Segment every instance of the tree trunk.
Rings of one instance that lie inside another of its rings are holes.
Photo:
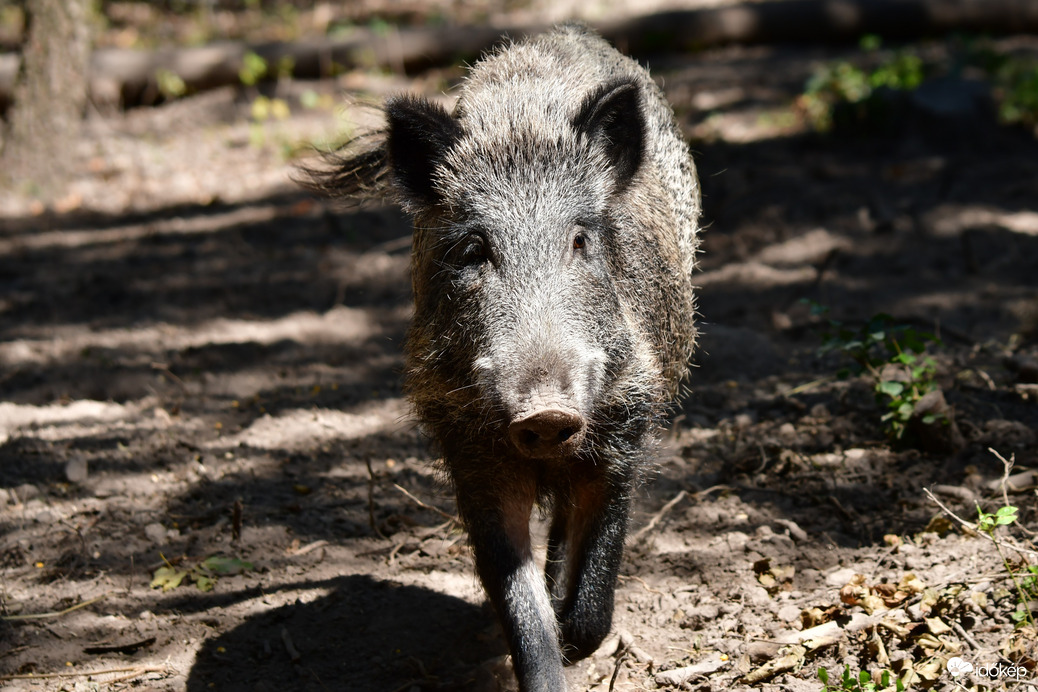
[[[75,159],[74,152],[86,100],[90,50],[90,0],[26,0],[22,67],[16,89],[3,148],[3,169],[0,176],[20,190],[47,198],[57,194]]]

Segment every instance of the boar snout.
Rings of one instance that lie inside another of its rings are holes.
[[[580,446],[584,439],[587,427],[587,420],[574,410],[555,406],[541,408],[512,421],[508,429],[509,438],[521,454],[527,457],[538,459],[560,457],[572,455]]]

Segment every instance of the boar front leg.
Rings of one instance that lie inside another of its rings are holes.
[[[498,478],[456,483],[459,510],[467,526],[479,577],[497,612],[509,644],[516,676],[522,692],[562,692],[566,689],[556,619],[542,573],[534,561],[529,530],[529,522],[536,494],[535,480],[531,478]]]
[[[595,651],[610,631],[614,606],[614,593],[626,535],[630,502],[630,480],[595,473],[591,477],[575,478],[568,501],[556,506],[549,538],[549,561],[554,556],[549,576],[561,631],[562,648],[566,661],[571,662],[585,658]]]

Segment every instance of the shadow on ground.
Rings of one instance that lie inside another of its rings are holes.
[[[409,682],[423,689],[471,690],[480,663],[505,653],[490,609],[475,606],[460,599],[422,588],[359,575],[317,583],[298,584],[294,587],[321,591],[322,596],[290,603],[251,615],[236,627],[204,642],[186,683],[188,692],[207,692],[211,689],[258,692],[280,690],[349,690],[353,692],[379,692],[409,688]]]

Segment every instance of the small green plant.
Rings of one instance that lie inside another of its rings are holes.
[[[999,116],[1003,122],[1013,124],[1038,125],[1038,65],[1026,65],[1022,63],[1007,63],[999,75],[997,91],[1000,97]]]
[[[187,569],[181,569],[175,566],[163,557],[165,564],[157,569],[150,584],[151,588],[161,588],[163,592],[177,588],[186,578],[193,582],[200,591],[207,592],[212,590],[220,576],[228,576],[242,573],[253,569],[252,563],[236,558],[231,558],[219,556],[211,556]]]
[[[923,61],[916,54],[903,52],[897,54],[890,60],[880,65],[869,77],[869,84],[874,89],[882,87],[886,87],[897,90],[911,91],[919,87],[924,79]]]
[[[897,325],[890,315],[883,313],[875,315],[863,326],[854,328],[827,317],[828,308],[809,301],[813,315],[825,318],[827,326],[822,332],[823,343],[819,350],[819,355],[835,352],[841,353],[853,361],[851,366],[840,368],[835,375],[842,379],[855,375],[865,374],[872,379],[877,402],[887,410],[881,419],[886,425],[888,434],[895,440],[902,440],[908,424],[916,415],[916,405],[928,393],[936,389],[936,362],[925,352],[929,345],[939,346],[941,342],[935,335],[904,325]],[[930,424],[947,419],[941,413],[929,413],[921,417],[921,423]]]
[[[977,527],[978,531],[985,533],[993,537],[994,530],[999,526],[1009,525],[1015,522],[1017,517],[1018,508],[1011,506],[1005,506],[1000,508],[993,514],[983,512],[978,505],[978,520]]]
[[[1022,573],[1026,575],[1021,578],[1019,584],[1022,600],[1021,602],[1022,608],[1015,611],[1010,616],[1018,626],[1027,625],[1033,617],[1030,606],[1031,602],[1038,601],[1038,565],[1027,565],[1024,569]]]
[[[903,692],[905,685],[901,679],[893,678],[890,671],[885,670],[881,671],[877,680],[867,671],[860,671],[856,676],[852,674],[849,666],[844,669],[841,679],[830,684],[830,679],[827,669],[821,666],[818,670],[818,676],[824,686],[821,692],[877,692],[881,690],[893,689],[897,692]]]
[[[886,397],[887,412],[881,418],[895,439],[902,438],[909,422],[916,414],[916,405],[925,394],[935,389],[936,364],[930,356],[921,356],[916,353],[901,351],[892,357],[891,362],[904,367],[894,372],[907,373],[907,380],[884,379],[887,368],[881,371],[881,378],[876,387],[877,396]],[[927,413],[921,419],[922,424],[929,425],[944,419],[943,413]]]
[[[920,57],[911,52],[899,51],[883,60],[874,70],[867,71],[847,61],[832,62],[820,66],[808,80],[803,94],[798,98],[797,103],[811,125],[817,130],[823,132],[831,130],[834,125],[834,111],[843,104],[860,104],[866,112],[870,110],[868,106],[876,90],[884,87],[892,90],[907,91],[917,89],[924,79],[924,64]],[[863,50],[874,54],[880,50],[882,43],[878,36],[868,35],[861,39],[860,44]]]
[[[1013,568],[1004,552],[1000,541],[994,537],[997,527],[1011,525],[1017,521],[1018,507],[1007,505],[1000,508],[994,513],[986,513],[977,504],[978,519],[976,528],[980,532],[987,535],[995,545],[1006,569],[1015,585],[1021,606],[1010,615],[1017,626],[1035,626],[1029,603],[1038,599],[1038,565],[1028,565],[1022,570]]]
[[[266,60],[254,52],[250,51],[243,56],[242,64],[239,70],[239,80],[246,86],[255,86],[267,74],[268,68],[268,64]]]
[[[962,63],[983,70],[993,86],[993,95],[998,106],[999,120],[1004,123],[1038,126],[1038,63],[1034,59],[1005,53],[985,38],[967,38],[962,40]]]
[[[158,69],[155,75],[158,88],[161,94],[167,99],[174,99],[183,96],[187,90],[186,84],[182,78],[174,72],[164,69]]]
[[[289,118],[291,114],[290,107],[284,99],[276,98],[269,98],[260,94],[252,102],[250,110],[249,138],[250,146],[257,148],[263,148],[268,142],[267,123],[271,121],[283,121]],[[282,137],[279,133],[275,133],[274,141],[283,145]]]

